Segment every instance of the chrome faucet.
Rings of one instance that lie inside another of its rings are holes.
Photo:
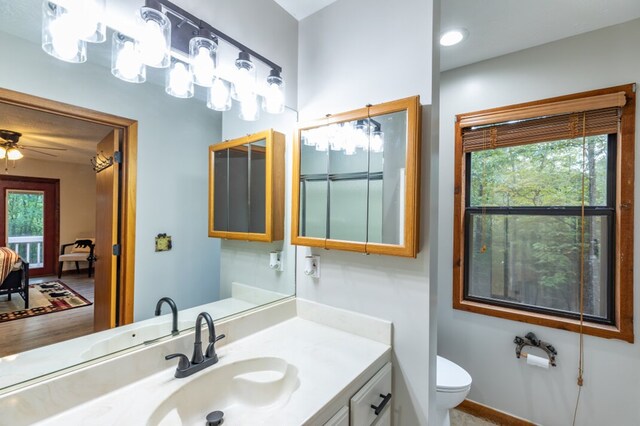
[[[175,378],[183,378],[191,375],[218,362],[218,357],[215,351],[215,343],[226,336],[223,334],[216,336],[214,323],[210,315],[206,312],[201,312],[196,319],[194,350],[191,360],[185,355],[178,353],[167,355],[164,359],[169,360],[175,358],[179,358],[180,360],[175,373]],[[208,345],[204,353],[202,349],[201,328],[203,319],[207,323],[209,336],[208,337]]]
[[[177,307],[175,303],[171,298],[167,297],[162,297],[157,303],[155,310],[155,316],[159,316],[161,313],[161,307],[163,303],[167,303],[169,305],[172,312],[172,332],[171,332],[174,336],[179,334],[178,325],[178,312]]]

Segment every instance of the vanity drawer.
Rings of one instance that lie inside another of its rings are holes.
[[[349,409],[347,406],[343,406],[329,421],[324,424],[324,426],[349,426]]]
[[[369,426],[378,421],[378,425],[390,424],[389,418],[385,424],[384,417],[389,417],[391,401],[392,373],[391,363],[387,363],[381,370],[376,373],[372,379],[368,382],[351,398],[350,405],[351,426]],[[375,409],[371,406],[380,407],[378,416],[376,415]]]

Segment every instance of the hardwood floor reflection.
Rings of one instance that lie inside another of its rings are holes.
[[[17,353],[93,333],[93,322],[94,304],[88,306],[0,323],[0,357]],[[61,281],[93,303],[94,299],[94,278],[88,278],[85,270],[78,275],[74,272],[70,271],[62,276]],[[31,277],[30,284],[58,280],[57,276]],[[0,303],[5,300],[5,296],[1,296]],[[18,299],[21,296],[15,295]]]

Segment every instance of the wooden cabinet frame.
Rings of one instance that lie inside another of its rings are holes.
[[[270,129],[217,144],[209,146],[209,212],[208,233],[209,237],[250,241],[270,242],[284,240],[284,178],[284,165],[285,135]],[[213,157],[215,152],[256,142],[264,139],[266,143],[265,186],[265,233],[236,232],[215,230],[214,225],[215,205],[214,186],[215,164]]]
[[[415,96],[381,104],[374,105],[312,121],[299,126],[295,135],[293,151],[291,230],[291,243],[297,245],[342,250],[372,254],[381,254],[408,257],[416,257],[419,250],[420,192],[421,142],[421,109],[419,96]],[[398,245],[391,244],[360,242],[301,236],[299,234],[300,216],[299,218],[300,205],[301,135],[302,131],[337,123],[352,121],[401,111],[407,111],[407,138],[405,168],[405,185],[404,234],[402,239],[403,243]]]

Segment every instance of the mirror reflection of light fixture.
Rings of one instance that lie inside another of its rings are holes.
[[[18,160],[23,158],[23,154],[16,148],[15,147],[11,147],[6,150],[6,158],[9,160]]]
[[[207,107],[217,111],[227,111],[232,107],[231,91],[230,84],[224,80],[216,76],[212,86],[207,90]]]
[[[193,84],[208,88],[207,107],[219,111],[230,110],[233,98],[240,103],[240,115],[243,119],[255,120],[259,117],[260,109],[273,114],[283,113],[285,106],[285,84],[280,66],[200,19],[167,0],[144,0],[144,6],[138,9],[136,16],[137,26],[127,36],[116,31],[112,39],[111,73],[123,81],[138,83],[146,81],[146,67],[167,68],[166,92],[174,96],[185,98],[193,97]],[[50,55],[67,62],[79,63],[87,61],[87,42],[98,43],[106,40],[106,26],[104,22],[106,11],[106,0],[43,0],[42,48]],[[239,52],[234,64],[218,64],[217,50],[219,39]],[[266,71],[264,67],[257,68],[254,60],[266,65],[270,71],[267,76],[260,75],[261,84],[257,84],[258,71]],[[176,63],[185,64],[191,77],[189,83],[183,66]]]
[[[240,103],[240,110],[239,117],[246,121],[254,121],[258,120],[260,113],[260,109],[258,103],[258,97],[254,94],[250,96],[243,99]]]
[[[111,69],[112,75],[126,82],[139,83],[143,83],[146,79],[146,66],[143,64],[139,54],[136,50],[134,40],[118,32],[114,32],[112,39],[112,48]]]
[[[138,13],[137,18],[140,28],[140,32],[137,46],[143,62],[149,66],[157,68],[165,68],[170,66],[171,62],[171,23],[165,14],[155,9],[148,7],[141,7]]]
[[[172,59],[169,71],[166,75],[166,93],[172,96],[180,98],[189,98],[193,97],[194,93],[193,77],[187,64],[178,60]]]
[[[42,46],[43,50],[50,55],[67,62],[76,63],[81,63],[86,61],[86,41],[80,39],[74,31],[74,17],[64,8],[50,1],[44,0],[43,5]]]
[[[189,43],[189,54],[190,68],[194,78],[194,83],[200,86],[207,87],[211,87],[214,81],[215,65],[215,53],[218,46],[217,39],[210,37],[196,36],[191,39]]]
[[[285,107],[284,90],[284,81],[280,74],[280,72],[276,70],[272,70],[267,78],[267,85],[266,92],[263,97],[263,101],[262,106],[264,111],[273,114],[278,114],[283,112]]]
[[[0,160],[3,159],[5,159],[7,151],[5,147],[1,146],[0,147]]]
[[[330,148],[333,151],[341,151],[348,156],[356,154],[357,149],[374,153],[382,153],[384,150],[384,134],[381,124],[375,120],[369,118],[352,122],[336,123],[307,130],[301,136],[303,144],[307,146],[314,146],[317,151],[325,151]]]

